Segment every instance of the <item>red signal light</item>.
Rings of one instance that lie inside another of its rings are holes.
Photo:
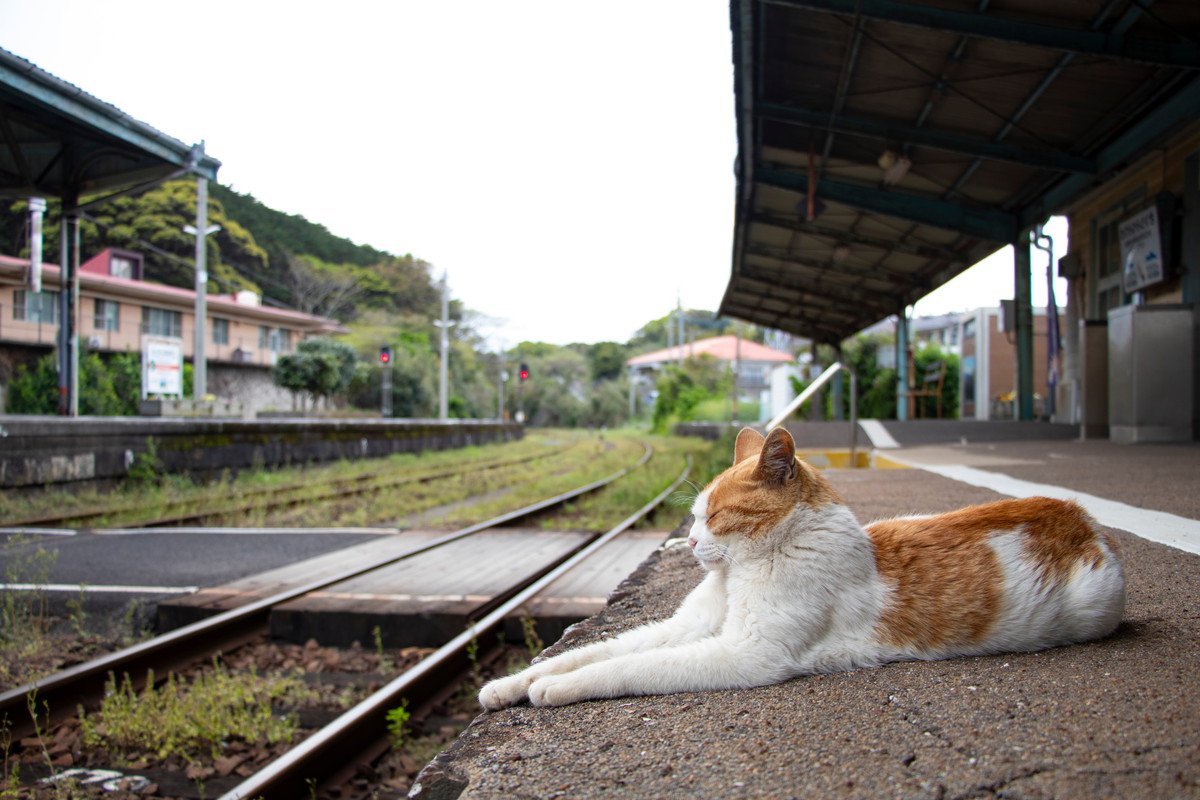
[[[519,380],[523,382],[529,378],[530,374],[530,370],[526,364],[522,363],[519,370]]]
[[[391,359],[391,347],[385,346],[380,348],[379,359],[382,364],[389,364]]]

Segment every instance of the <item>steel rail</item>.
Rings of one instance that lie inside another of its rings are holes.
[[[244,800],[250,798],[282,800],[303,796],[315,782],[320,784],[349,764],[357,763],[356,757],[386,736],[386,712],[406,701],[419,705],[460,675],[469,665],[467,650],[471,642],[485,640],[502,624],[505,618],[656,508],[686,480],[693,465],[689,454],[684,470],[668,488],[609,531],[597,537],[538,578],[528,581],[497,608],[469,626],[465,631],[326,726],[222,796],[219,800]]]
[[[229,649],[266,632],[272,607],[307,594],[393,564],[497,526],[523,518],[604,487],[645,464],[653,454],[652,448],[643,442],[644,452],[636,463],[599,480],[409,548],[398,554],[324,577],[182,627],[165,634],[0,693],[0,721],[7,719],[14,737],[25,736],[33,730],[27,707],[28,698],[33,695],[40,708],[45,702],[50,723],[68,717],[78,705],[93,703],[103,695],[108,674],[119,670],[130,674],[136,685],[146,670],[153,668],[158,675],[193,662],[204,655]]]
[[[455,469],[446,469],[435,472],[388,478],[366,487],[354,486],[380,477],[372,474],[330,481],[331,491],[314,499],[322,500],[334,497],[347,496],[413,483],[418,483],[459,474],[462,470],[461,466]],[[138,510],[138,504],[128,504],[115,508],[36,517],[5,523],[6,528],[25,528],[44,525],[64,525],[65,523],[116,515]],[[200,519],[247,510],[251,506],[243,505],[209,512],[163,517],[125,527],[140,528]],[[561,449],[548,449],[538,454],[514,459],[498,460],[470,466],[477,470],[489,470],[545,458],[565,451]],[[293,483],[280,486],[255,488],[243,493],[244,499],[266,495],[305,491],[312,491],[313,484]],[[167,508],[187,506],[203,502],[203,497],[194,499],[170,503]],[[252,508],[271,508],[291,501],[277,501]],[[338,485],[346,487],[345,491],[338,491]],[[302,499],[311,500],[312,496]]]

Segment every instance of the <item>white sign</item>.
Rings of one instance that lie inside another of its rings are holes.
[[[143,336],[142,341],[142,395],[144,399],[150,395],[183,397],[183,340],[176,338]]]
[[[1160,234],[1156,208],[1152,206],[1119,224],[1118,230],[1122,261],[1123,287],[1126,293],[1132,293],[1163,280],[1165,272]]]

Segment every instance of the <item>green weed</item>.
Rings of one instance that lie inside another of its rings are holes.
[[[406,727],[411,718],[411,714],[407,708],[407,699],[402,699],[400,706],[390,709],[386,714],[387,728],[393,748],[399,749],[404,746],[408,731]]]
[[[104,698],[97,714],[89,716],[80,708],[81,728],[86,745],[103,747],[121,758],[130,759],[148,752],[160,760],[176,755],[192,762],[205,748],[213,758],[220,755],[222,743],[234,740],[272,744],[291,740],[297,731],[297,721],[285,716],[276,716],[272,711],[272,702],[291,703],[310,691],[296,678],[279,676],[261,677],[254,671],[234,674],[214,660],[212,669],[199,673],[191,683],[172,674],[159,686],[155,687],[153,672],[148,673],[145,687],[141,693],[135,691],[128,673],[120,683],[110,674]]]

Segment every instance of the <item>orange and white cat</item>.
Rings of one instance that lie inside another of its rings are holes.
[[[1074,503],[1044,498],[1004,500],[937,515],[896,518],[861,527],[830,484],[814,469],[796,457],[791,434],[777,427],[766,438],[747,428],[737,436],[734,465],[713,480],[695,499],[689,545],[708,573],[672,617],[541,661],[518,674],[489,682],[478,696],[485,709],[499,709],[527,699],[536,706],[557,706],[587,699],[761,686],[806,674],[847,670],[897,661],[1040,649],[1103,637],[1121,622],[1125,599],[1123,570],[1115,543]]]

